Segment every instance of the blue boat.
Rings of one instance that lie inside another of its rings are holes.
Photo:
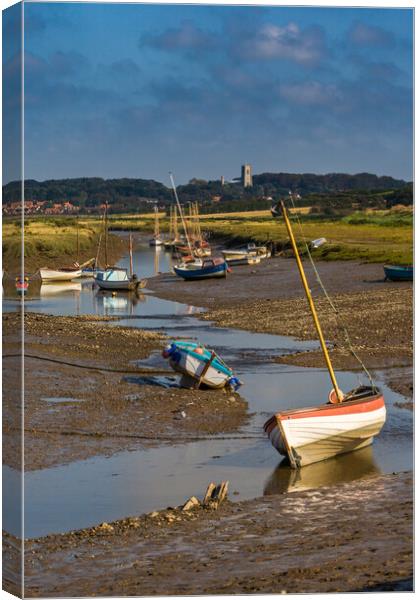
[[[401,266],[395,265],[385,265],[384,268],[385,276],[385,280],[396,281],[413,281],[413,265],[405,265]]]
[[[210,388],[217,389],[227,387],[236,390],[241,384],[233,372],[215,352],[204,347],[198,343],[192,342],[176,341],[166,346],[162,354],[164,358],[169,359],[169,363],[174,370],[195,381],[195,386],[198,387],[203,384]]]
[[[216,258],[214,259],[205,259],[201,262],[196,262],[186,263],[181,266],[179,265],[173,267],[175,274],[181,277],[185,280],[195,280],[222,277],[226,277],[228,266],[225,260],[221,258]]]

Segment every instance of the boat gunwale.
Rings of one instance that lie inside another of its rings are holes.
[[[350,413],[371,412],[380,408],[385,405],[383,394],[381,392],[364,398],[345,401],[337,404],[328,403],[317,406],[292,409],[276,413],[265,422],[263,430],[267,431],[271,423],[278,420],[285,420],[323,416],[332,416],[338,412],[342,414]],[[369,406],[369,410],[351,410],[363,404]],[[333,414],[325,414],[326,410]],[[372,406],[373,402],[376,405]]]

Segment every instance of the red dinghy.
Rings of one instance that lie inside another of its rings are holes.
[[[284,204],[280,204],[291,243],[294,251],[297,264],[332,383],[334,388],[330,393],[328,402],[319,406],[282,411],[272,416],[264,425],[264,429],[275,449],[281,454],[288,457],[292,468],[298,468],[330,458],[334,456],[362,448],[372,443],[373,437],[381,431],[386,419],[386,410],[383,396],[379,389],[374,386],[361,386],[344,395],[338,387],[333,369],[302,264]]]

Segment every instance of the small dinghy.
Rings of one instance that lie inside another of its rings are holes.
[[[396,266],[398,265],[385,265],[384,268],[385,276],[385,280],[396,281],[413,281],[413,272],[414,270],[412,265]]]
[[[198,261],[185,263],[173,267],[175,274],[181,277],[185,280],[194,280],[223,277],[226,277],[228,266],[225,260],[221,258],[216,258],[212,259],[203,259],[202,262]]]
[[[29,281],[28,277],[16,277],[15,282],[15,287],[17,292],[21,294],[26,294],[27,291],[29,286]]]
[[[177,372],[194,380],[197,388],[201,385],[216,389],[228,387],[234,390],[238,389],[241,383],[231,370],[215,352],[207,349],[195,342],[188,342],[178,341],[170,343],[163,351],[162,356],[168,359],[171,367]]]
[[[78,265],[73,267],[65,267],[57,269],[50,269],[46,267],[39,270],[42,281],[71,281],[72,279],[80,277],[82,272],[81,268]]]
[[[253,243],[250,243],[244,246],[237,248],[223,250],[222,253],[226,261],[230,264],[257,264],[262,259],[270,257],[271,253],[266,246],[257,246]],[[259,259],[256,262],[255,259]]]
[[[374,437],[379,434],[386,420],[386,409],[383,395],[371,380],[371,386],[361,386],[345,394],[339,389],[312,298],[284,203],[279,203],[293,249],[302,282],[312,315],[333,387],[327,402],[316,406],[287,410],[276,413],[265,423],[264,429],[275,449],[281,454],[288,457],[291,467],[295,469],[370,445]],[[353,350],[353,354],[359,361],[370,379],[368,372]]]
[[[158,209],[156,205],[154,209],[155,216],[155,220],[154,233],[153,238],[149,240],[149,246],[151,246],[158,247],[163,245],[164,241],[161,239],[159,229],[159,218]]]

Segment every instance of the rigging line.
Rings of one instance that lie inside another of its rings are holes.
[[[84,365],[47,357],[25,353],[24,356],[27,358],[31,358],[64,365],[83,369],[125,374],[148,375],[167,375],[174,376],[174,372],[172,371],[160,369],[128,370],[122,369],[116,369],[98,366]],[[4,354],[2,358],[17,358],[22,356],[20,352],[15,354]]]
[[[375,387],[373,380],[368,370],[361,359],[357,354],[353,347],[348,331],[342,320],[339,312],[330,297],[322,281],[313,259],[306,239],[304,234],[302,225],[293,198],[293,194],[289,194],[293,208],[294,208],[295,219],[298,224],[305,245],[306,251],[317,280],[322,290],[334,313],[337,323],[344,333],[345,340],[347,343],[349,351],[360,364],[368,378],[373,388]]]

